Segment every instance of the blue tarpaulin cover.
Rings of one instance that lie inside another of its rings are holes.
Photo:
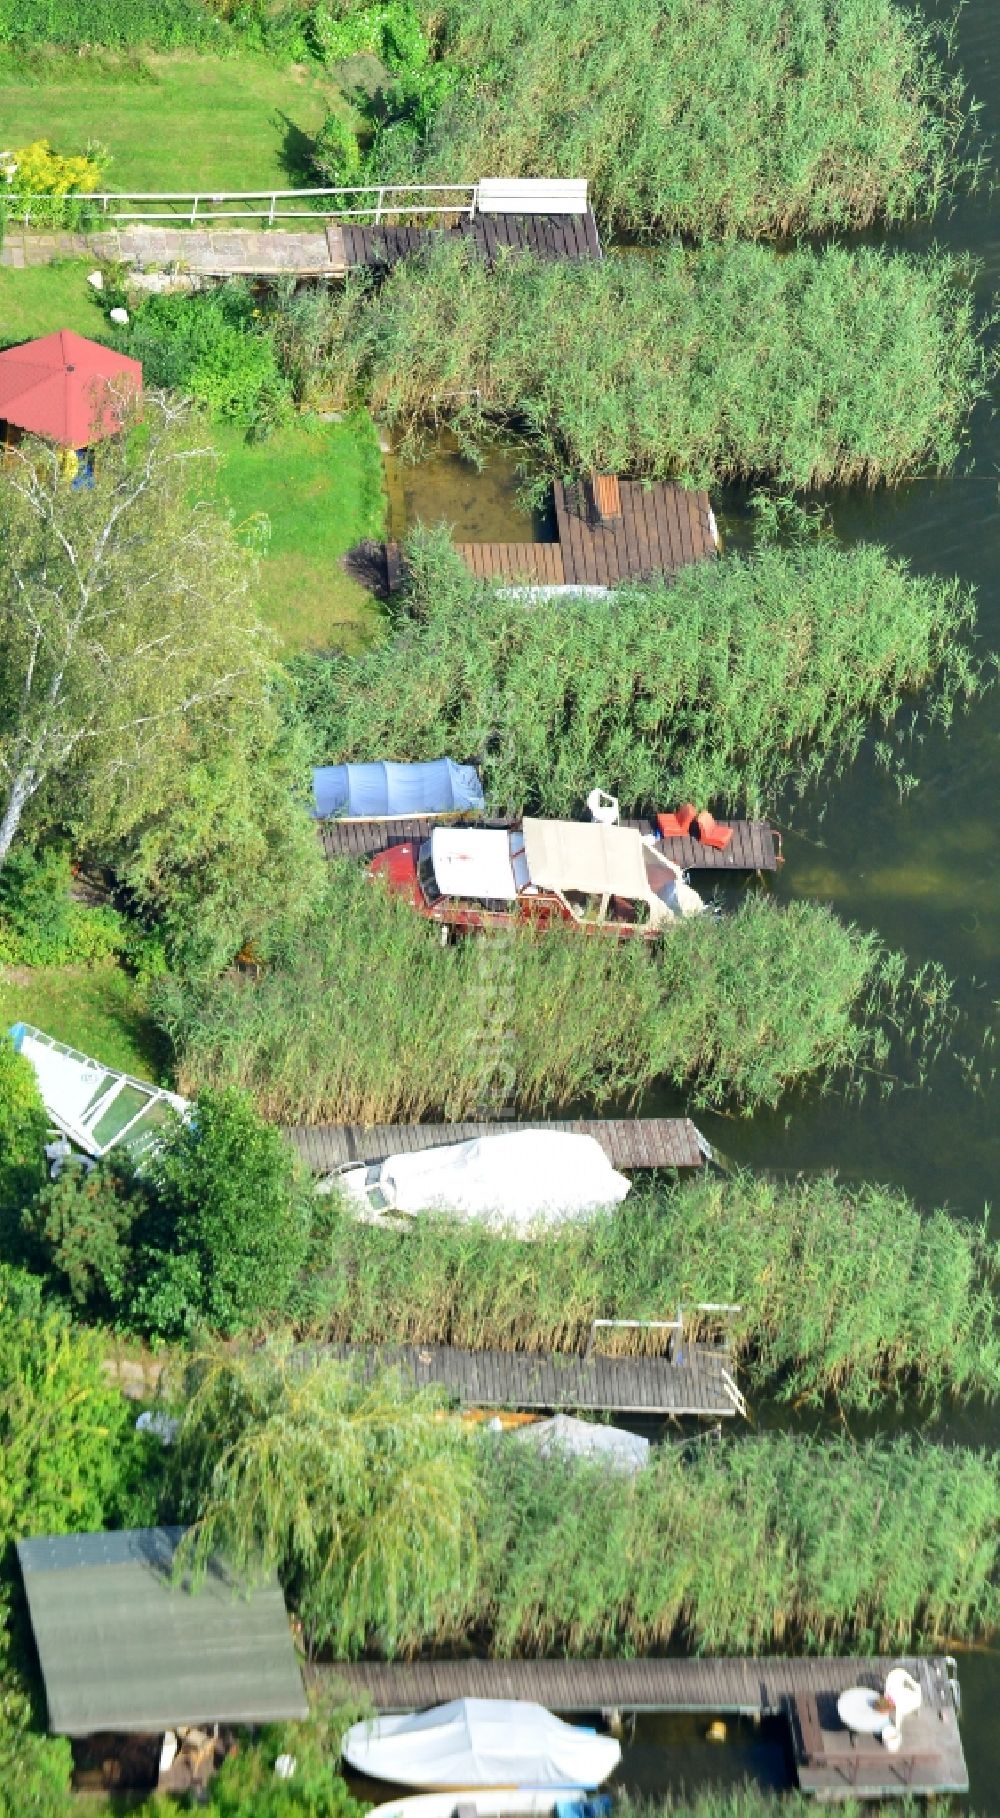
[[[480,778],[472,766],[459,764],[448,758],[420,763],[377,762],[326,766],[312,770],[316,817],[320,818],[381,818],[484,810],[485,804]]]

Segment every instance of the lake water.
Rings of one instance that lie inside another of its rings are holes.
[[[937,1067],[926,1089],[898,1088],[885,1100],[873,1091],[860,1104],[803,1095],[749,1121],[701,1118],[706,1133],[734,1160],[767,1170],[837,1169],[842,1177],[895,1182],[926,1208],[942,1204],[977,1219],[995,1195],[1000,1161],[1000,1088],[987,1038],[1000,993],[1000,689],[995,689],[946,731],[932,729],[901,753],[921,786],[903,800],[868,748],[847,774],[778,812],[785,828],[787,861],[774,888],[779,899],[819,898],[907,953],[913,965],[938,959],[953,977],[967,1022],[960,1039],[965,1051],[981,1053],[984,1085],[975,1092],[951,1063]],[[975,413],[967,456],[951,478],[918,481],[892,493],[842,493],[828,501],[841,540],[878,539],[920,571],[956,574],[978,589],[982,647],[1000,651],[1000,418],[989,403]],[[514,540],[531,535],[531,520],[516,510],[514,461],[495,452],[480,477],[449,447],[441,447],[430,462],[405,474],[400,522],[453,521],[459,537]],[[738,1726],[729,1745],[705,1744],[695,1730],[646,1721],[636,1738],[638,1778],[647,1784],[732,1777],[737,1767],[772,1783],[781,1771],[771,1738],[752,1739]],[[977,1650],[959,1658],[964,1701],[963,1735],[972,1779],[971,1802],[979,1813],[1000,1815],[1000,1652]],[[986,188],[929,224],[869,239],[915,251],[936,245],[980,261],[977,294],[984,313],[1000,302],[1000,200]],[[983,109],[984,132],[1000,143],[1000,0],[969,0],[958,26],[955,55]],[[1000,1441],[1000,1410],[967,1409],[944,1422],[944,1437],[995,1447]],[[724,535],[737,542],[746,532],[739,498],[716,499]],[[661,1094],[643,1109],[672,1112],[677,1104]],[[953,11],[949,1],[923,10],[941,19]],[[1000,1206],[992,1226],[1000,1238]],[[777,1411],[761,1411],[769,1425]]]

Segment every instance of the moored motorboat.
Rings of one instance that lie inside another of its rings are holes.
[[[617,1767],[621,1754],[619,1742],[590,1728],[567,1724],[540,1705],[524,1700],[459,1699],[420,1713],[380,1717],[351,1726],[342,1743],[344,1758],[359,1773],[397,1785],[442,1792],[475,1788],[591,1790],[601,1784]]]

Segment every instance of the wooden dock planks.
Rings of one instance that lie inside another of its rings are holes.
[[[327,1173],[346,1166],[378,1162],[395,1153],[412,1153],[439,1145],[467,1141],[478,1137],[523,1130],[551,1130],[592,1135],[601,1145],[613,1166],[621,1170],[658,1168],[681,1169],[700,1167],[711,1153],[691,1119],[642,1118],[594,1120],[513,1120],[500,1123],[472,1122],[383,1125],[306,1125],[287,1127],[285,1133],[315,1173]]]
[[[454,547],[478,579],[507,579],[516,584],[561,586],[565,583],[562,551],[557,543],[460,543]]]
[[[846,1657],[789,1658],[773,1657],[581,1660],[443,1660],[408,1663],[339,1663],[311,1669],[316,1681],[337,1685],[338,1695],[370,1702],[379,1713],[418,1710],[463,1697],[529,1700],[569,1715],[607,1711],[664,1712],[711,1717],[785,1718],[789,1724],[799,1788],[823,1802],[882,1798],[909,1794],[966,1793],[970,1785],[946,1657]],[[881,1688],[890,1669],[901,1663],[921,1683],[922,1711],[905,1722],[903,1748],[893,1757],[876,1739],[852,1737],[835,1716],[837,1695],[853,1685]]]
[[[734,821],[727,823],[733,830],[733,839],[723,852],[692,838],[676,838],[663,841],[663,854],[687,871],[776,871],[779,860],[778,836],[768,823],[763,821]],[[437,822],[428,816],[405,819],[358,821],[327,821],[319,824],[319,835],[326,857],[346,856],[368,858],[394,844],[428,838]],[[644,836],[656,833],[655,824],[645,819],[625,821],[623,825],[639,830]],[[504,825],[509,823],[483,821],[483,825]]]
[[[721,1419],[733,1417],[738,1410],[724,1380],[729,1360],[726,1352],[693,1345],[684,1347],[682,1360],[675,1362],[665,1356],[627,1357],[466,1349],[429,1345],[332,1345],[329,1354],[358,1366],[367,1378],[386,1368],[396,1369],[416,1387],[439,1386],[462,1405],[538,1411],[557,1410]]]

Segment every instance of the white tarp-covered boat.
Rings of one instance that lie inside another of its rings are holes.
[[[591,1729],[569,1725],[537,1704],[515,1700],[460,1699],[418,1714],[382,1717],[354,1725],[344,1737],[343,1756],[357,1772],[399,1785],[445,1790],[483,1787],[591,1789],[601,1784],[617,1767],[621,1752],[618,1742]]]
[[[403,1796],[372,1808],[366,1818],[547,1818],[555,1812],[557,1818],[610,1818],[613,1803],[609,1794],[588,1798],[577,1790],[553,1788],[548,1790],[482,1789]]]
[[[480,778],[474,767],[445,758],[419,763],[367,762],[313,768],[314,811],[317,818],[367,818],[378,819],[464,812],[485,812],[485,802]]]
[[[558,1413],[553,1416],[516,1429],[511,1436],[515,1442],[531,1445],[545,1456],[561,1455],[598,1461],[629,1474],[635,1473],[649,1462],[650,1440],[627,1430]]]
[[[186,1114],[190,1103],[182,1097],[122,1073],[58,1041],[29,1024],[17,1022],[10,1031],[15,1048],[32,1063],[46,1112],[59,1130],[90,1157],[100,1158],[116,1147],[124,1147],[135,1159],[154,1145],[173,1114]]]
[[[344,1189],[372,1220],[394,1222],[401,1216],[437,1211],[513,1228],[519,1232],[585,1218],[622,1202],[631,1183],[612,1166],[599,1142],[584,1133],[538,1130],[519,1130],[392,1156],[371,1166],[349,1169],[326,1184]]]

